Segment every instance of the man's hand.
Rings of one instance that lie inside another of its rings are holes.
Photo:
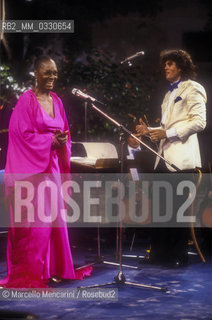
[[[136,126],[136,131],[138,135],[142,136],[147,135],[149,134],[149,130],[146,125],[143,121],[142,118],[139,118],[139,125]]]
[[[162,129],[152,129],[154,130],[149,130],[150,137],[153,142],[156,142],[162,140],[160,139],[164,139],[167,138],[166,133],[166,131]]]

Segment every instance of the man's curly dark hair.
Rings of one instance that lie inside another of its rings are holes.
[[[190,55],[190,54],[183,50],[179,49],[173,49],[171,50],[163,50],[160,54],[160,64],[162,68],[163,68],[166,61],[170,60],[175,62],[178,68],[180,68],[182,70],[181,77],[182,80],[186,80],[190,79],[194,80],[196,77],[195,66]]]

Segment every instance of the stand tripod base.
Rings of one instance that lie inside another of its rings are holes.
[[[82,287],[84,286],[77,287],[80,289],[92,288],[96,288],[105,286],[110,285],[117,285],[115,284],[122,285],[128,285],[133,286],[139,288],[143,288],[156,290],[164,292],[167,292],[168,290],[168,288],[166,287],[160,287],[156,286],[148,285],[137,283],[126,281],[126,279],[124,275],[120,270],[119,273],[114,277],[114,281],[112,282],[105,283],[101,284],[99,284],[88,286]]]
[[[91,262],[87,261],[86,260],[86,265],[81,267],[79,268],[81,268],[94,265],[97,264],[106,264],[110,265],[119,266],[119,263],[104,260],[104,257],[102,256],[97,256],[94,261]],[[140,270],[141,268],[141,266],[134,266],[123,264],[122,263],[122,267],[129,268],[137,270]]]

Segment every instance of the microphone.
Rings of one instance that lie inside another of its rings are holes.
[[[142,56],[146,53],[143,51],[139,51],[141,52],[138,52],[131,56],[127,58],[122,61],[121,62],[122,65],[124,63],[130,61],[140,56]]]
[[[78,97],[80,97],[84,99],[89,100],[93,102],[97,102],[103,105],[105,104],[99,101],[93,97],[87,94],[76,88],[73,88],[72,90],[72,94]]]
[[[72,91],[72,94],[79,97],[86,99],[88,99],[94,102],[96,101],[96,99],[92,97],[78,89],[74,88]]]

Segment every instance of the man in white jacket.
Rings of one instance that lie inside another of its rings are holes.
[[[204,88],[198,83],[193,80],[195,78],[194,65],[190,56],[186,51],[179,49],[173,50],[165,50],[161,52],[160,57],[161,66],[165,72],[165,76],[169,83],[169,89],[164,98],[161,106],[162,112],[160,127],[154,128],[149,128],[143,123],[136,126],[137,135],[149,135],[153,142],[159,142],[159,146],[158,153],[183,172],[191,172],[197,168],[201,168],[201,160],[197,133],[203,130],[206,125],[206,93]],[[155,260],[176,265],[187,261],[186,250],[186,246],[188,230],[182,229],[172,229],[168,228],[164,229],[155,228],[152,238],[152,256]],[[154,167],[155,172],[162,173],[174,172],[176,170],[157,156]]]
[[[197,133],[203,130],[206,125],[206,93],[204,88],[198,83],[192,80],[195,78],[194,65],[190,56],[187,52],[180,50],[166,50],[162,51],[160,56],[161,60],[161,65],[165,72],[165,78],[170,82],[169,89],[165,96],[161,106],[162,111],[161,126],[157,128],[148,128],[143,124],[137,126],[136,129],[137,133],[142,134],[149,134],[152,141],[160,141],[158,153],[163,154],[165,159],[175,165],[181,170],[194,169],[197,167],[201,167],[201,160],[197,135]],[[156,169],[161,160],[157,156],[154,169]],[[175,170],[167,164],[167,172]]]

